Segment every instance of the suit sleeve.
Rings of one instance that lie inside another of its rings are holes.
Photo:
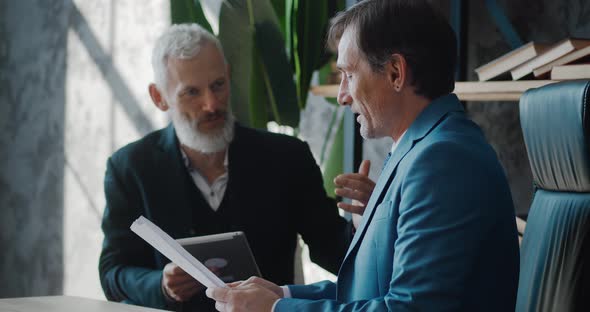
[[[381,297],[344,303],[327,298],[322,300],[292,299],[283,299],[278,302],[275,311],[461,311],[461,297],[468,290],[464,289],[471,275],[471,269],[476,267],[477,255],[481,254],[480,249],[485,247],[485,238],[489,239],[494,224],[497,220],[493,212],[499,205],[508,204],[503,195],[502,183],[496,171],[497,167],[481,160],[481,155],[469,152],[466,148],[450,144],[432,145],[418,156],[403,179],[396,227],[392,227],[397,231],[397,239],[393,242],[395,250],[393,258],[391,279],[389,290]],[[351,287],[362,287],[362,285],[355,285]]]
[[[292,298],[306,299],[313,300],[317,300],[329,298],[336,299],[336,285],[334,282],[326,281],[322,281],[313,284],[305,285],[289,285],[289,290]]]
[[[124,301],[129,303],[157,308],[167,308],[167,303],[161,290],[162,270],[155,269],[154,252],[145,242],[129,229],[132,223],[141,213],[141,200],[137,187],[133,187],[130,176],[123,179],[124,175],[118,169],[111,157],[107,163],[107,168],[104,182],[106,202],[102,223],[102,227],[104,234],[103,246],[99,261],[99,273],[102,287],[108,300],[117,301]]]
[[[290,156],[294,165],[291,174],[294,178],[292,188],[295,192],[292,198],[294,199],[291,204],[292,214],[297,220],[297,230],[309,247],[311,260],[332,273],[337,274],[352,238],[352,223],[347,221],[339,215],[338,209],[334,200],[328,197],[324,189],[322,175],[307,144],[299,141],[299,148]]]

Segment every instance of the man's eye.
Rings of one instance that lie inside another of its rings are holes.
[[[197,89],[192,88],[188,89],[185,93],[185,95],[191,96],[195,96],[199,94],[199,91]]]
[[[220,80],[213,83],[212,88],[214,91],[221,90],[225,84],[225,80]]]

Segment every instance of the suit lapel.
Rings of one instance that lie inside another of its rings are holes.
[[[432,131],[449,112],[456,111],[464,111],[457,97],[453,93],[439,98],[430,103],[412,124],[405,134],[384,168],[380,175],[371,197],[363,214],[363,219],[353,238],[343,263],[344,264],[360,242],[368,227],[375,212],[376,207],[381,203],[395,175],[398,164],[417,142],[424,138],[428,133]]]
[[[371,197],[364,212],[362,221],[353,238],[345,258],[346,259],[351,252],[361,240],[374,214],[376,207],[381,203],[394,176],[398,164],[412,147],[411,139],[406,136],[404,136],[387,163],[380,175]]]
[[[184,236],[189,235],[193,219],[192,217],[191,202],[189,194],[192,183],[185,183],[190,177],[183,163],[176,135],[172,123],[164,129],[163,134],[158,142],[159,153],[156,159],[157,167],[152,169],[159,171],[158,177],[163,179],[157,183],[161,184],[163,197],[164,195],[167,202],[167,209],[159,212],[160,221],[165,223],[178,236]]]

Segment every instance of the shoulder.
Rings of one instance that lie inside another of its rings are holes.
[[[235,144],[241,147],[245,147],[254,148],[266,154],[280,154],[294,152],[302,152],[310,149],[306,143],[295,137],[287,135],[274,133],[259,129],[255,129],[238,125],[236,128]]]
[[[116,151],[110,158],[113,163],[121,167],[127,167],[136,164],[142,163],[149,159],[160,142],[163,138],[167,129],[165,128],[150,133],[140,139],[127,144]]]
[[[429,175],[435,175],[450,180],[460,180],[464,183],[471,183],[476,180],[501,179],[505,178],[503,169],[494,150],[488,143],[479,127],[468,119],[461,116],[449,116],[440,125],[420,141],[416,142],[414,147],[410,150],[405,160],[405,165],[409,174],[415,173]]]

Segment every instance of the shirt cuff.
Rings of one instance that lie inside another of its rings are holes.
[[[281,286],[281,287],[283,291],[283,298],[291,298],[291,293],[288,287],[289,286]],[[274,303],[272,307],[271,312],[275,312],[275,308],[278,303],[281,299],[277,299]]]
[[[292,296],[288,286],[281,286],[281,287],[283,291],[283,298],[291,298]]]

